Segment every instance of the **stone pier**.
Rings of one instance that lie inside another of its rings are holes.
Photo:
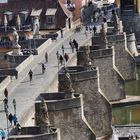
[[[124,85],[124,80],[120,73],[118,72],[116,67],[114,63],[114,48],[106,49],[92,50],[92,45],[90,48],[90,56],[91,60],[94,65],[94,66],[99,67],[99,72],[100,78],[99,76],[100,82],[100,87],[107,99],[110,101],[120,100],[125,98]],[[82,52],[83,47],[81,46],[80,50],[77,54],[77,64],[79,65],[83,65],[82,62],[84,62],[83,51]]]
[[[136,66],[134,58],[129,51],[127,47],[127,40],[126,33],[122,33],[124,34],[114,35],[112,35],[108,36],[109,47],[110,46],[114,46],[115,52],[115,64],[119,71],[121,73],[125,80],[135,80],[136,78]]]
[[[61,140],[94,140],[96,139],[95,135],[93,131],[86,120],[85,116],[84,118],[83,107],[83,99],[81,94],[63,93],[59,92],[61,93],[55,92],[57,93],[45,93],[40,95],[40,97],[42,97],[47,105],[48,109],[50,124],[59,128],[60,128],[60,130]],[[37,102],[36,100],[35,109],[37,113],[39,110],[40,103],[39,99]]]
[[[74,67],[68,67],[66,68],[70,75],[70,78],[72,82],[72,86],[76,93],[78,93],[83,94],[84,106],[84,114],[87,121],[91,127],[94,131],[97,137],[105,136],[110,135],[112,134],[111,121],[112,116],[111,112],[111,108],[110,104],[106,98],[105,99],[104,95],[101,90],[100,87],[98,68],[94,67],[93,70],[88,70],[85,68],[81,66],[76,66]],[[61,85],[62,88],[62,85],[64,90],[65,86],[65,79],[64,81],[65,74],[64,69],[61,69],[60,73],[59,71],[59,86]]]

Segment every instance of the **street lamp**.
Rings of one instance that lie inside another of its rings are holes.
[[[13,103],[12,101],[14,108],[14,113],[16,117],[16,101],[17,100],[13,99]]]
[[[56,54],[58,63],[58,72],[59,70],[59,52],[57,50]]]
[[[64,50],[65,52],[64,48],[65,50],[64,45],[62,45],[61,50],[62,48],[63,57],[64,59],[64,52],[65,54]],[[64,68],[65,66],[65,58],[64,60]]]

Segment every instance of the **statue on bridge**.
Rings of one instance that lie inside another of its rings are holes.
[[[33,30],[33,35],[34,37],[38,37],[39,34],[40,36],[39,28],[40,30],[39,17],[37,16],[35,17],[34,17]]]
[[[115,30],[119,30],[119,19],[115,10],[113,8],[112,13],[112,20],[114,27]]]
[[[84,46],[83,50],[84,52],[83,51],[84,61],[84,67],[88,69],[89,71],[91,69],[93,65],[89,55],[90,51],[90,50],[89,46]]]
[[[70,75],[66,68],[64,68],[64,73],[65,71],[64,75],[63,82],[62,81],[59,85],[59,90],[66,93],[74,93],[74,90],[72,86],[72,82],[70,76]]]
[[[108,43],[106,34],[106,30],[104,26],[104,24],[102,24],[102,28],[100,30],[100,34],[101,42],[101,46],[103,46],[103,48],[107,48],[107,43]]]
[[[21,51],[21,47],[18,42],[19,42],[19,36],[15,27],[13,27],[13,54],[16,55],[23,55]]]
[[[49,127],[50,123],[49,119],[48,110],[47,106],[43,98],[41,96],[41,102],[39,108],[39,112],[36,112],[35,117],[36,121],[36,125],[40,126],[40,127],[42,133],[47,132],[49,131]]]

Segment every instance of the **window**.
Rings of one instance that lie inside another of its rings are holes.
[[[47,22],[50,23],[54,23],[53,16],[48,16],[47,18]]]

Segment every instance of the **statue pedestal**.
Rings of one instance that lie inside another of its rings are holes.
[[[37,33],[39,34],[34,34],[33,37],[35,39],[41,39],[41,37],[42,39],[41,34]]]
[[[12,55],[23,55],[23,53],[22,53],[20,48],[22,47],[18,44],[19,45],[13,46],[13,51]]]

